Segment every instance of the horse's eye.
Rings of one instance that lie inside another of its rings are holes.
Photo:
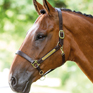
[[[45,39],[46,35],[40,34],[38,34],[36,38],[36,40],[41,40]]]

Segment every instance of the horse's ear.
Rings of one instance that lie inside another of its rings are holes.
[[[40,10],[44,9],[42,5],[35,0],[33,0],[33,3],[38,14],[40,15],[40,13],[41,15]]]
[[[55,10],[55,8],[54,8],[49,4],[47,0],[43,0],[43,6],[46,11],[49,15],[53,15],[52,14]]]

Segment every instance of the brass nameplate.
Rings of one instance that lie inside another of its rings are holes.
[[[52,50],[41,59],[44,61],[46,59],[56,51],[56,49],[54,49]]]

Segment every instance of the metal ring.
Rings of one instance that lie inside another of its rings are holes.
[[[40,70],[39,73],[39,75],[43,76],[44,75],[44,71],[42,70]]]

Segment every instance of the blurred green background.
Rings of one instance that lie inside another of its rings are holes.
[[[28,30],[29,30],[38,16],[33,5],[32,0],[0,0],[0,71],[3,71],[4,68],[10,68],[10,66],[15,55],[16,50],[18,50],[24,39]],[[78,67],[74,62],[67,62],[64,66],[57,69],[48,75],[47,77],[52,78],[59,78],[61,82],[60,86],[55,88],[65,90],[69,91],[69,93],[93,93],[93,85],[89,80]],[[58,7],[62,8],[62,7],[71,9],[72,10],[81,11],[82,13],[91,14],[93,15],[93,0],[48,0],[54,7]],[[36,0],[39,1],[42,5],[42,0]]]

